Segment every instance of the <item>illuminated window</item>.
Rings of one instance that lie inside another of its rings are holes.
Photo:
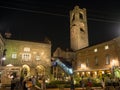
[[[96,55],[95,60],[95,65],[98,65],[98,57]]]
[[[81,69],[85,69],[86,67],[86,65],[85,64],[81,64]]]
[[[109,49],[109,46],[107,44],[105,47],[105,50]]]
[[[36,60],[40,60],[40,56],[36,56]]]
[[[108,53],[106,56],[106,63],[107,65],[110,64],[110,55]]]
[[[12,53],[12,59],[16,59],[17,58],[17,54],[16,53]]]
[[[29,47],[25,47],[24,50],[26,52],[30,52],[30,48]]]
[[[22,60],[25,61],[30,61],[31,59],[31,54],[29,53],[23,53],[22,56]]]
[[[96,49],[98,48],[94,49],[94,53],[95,52],[99,51]]]

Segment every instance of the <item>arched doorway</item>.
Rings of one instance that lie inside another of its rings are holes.
[[[41,84],[41,88],[44,90],[46,90],[45,77],[45,67],[41,65],[38,65],[36,68],[36,75],[38,79]]]
[[[37,77],[42,78],[45,74],[45,67],[41,65],[40,65],[36,67],[36,73]]]
[[[21,71],[21,77],[24,78],[30,75],[30,67],[27,65],[23,65]]]

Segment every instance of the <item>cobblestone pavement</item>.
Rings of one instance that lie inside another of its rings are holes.
[[[85,89],[81,88],[76,88],[73,90],[103,90],[101,87],[92,87],[92,89],[88,89],[84,88]],[[103,89],[106,90],[120,90],[120,86],[116,86],[115,88],[112,86],[107,86],[106,89]],[[46,90],[72,90],[74,89],[66,88],[50,88],[48,89],[48,87]],[[3,87],[5,88],[0,87],[0,90],[10,90],[10,87]],[[20,88],[14,90],[22,90],[21,86]],[[40,90],[42,89],[37,89],[33,88],[35,89],[30,89],[33,90]]]
[[[50,89],[45,89],[48,90],[72,90],[69,88],[52,88]],[[7,88],[0,88],[0,90],[10,90],[10,87],[5,87]],[[76,88],[73,90],[85,90],[87,89],[80,88]],[[102,90],[104,89],[98,88],[94,88],[91,90]],[[23,90],[21,89],[15,89],[18,90]],[[34,90],[39,90],[37,89],[36,89]]]

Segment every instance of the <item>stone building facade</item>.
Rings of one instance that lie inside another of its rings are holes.
[[[51,44],[41,43],[32,42],[24,41],[14,40],[6,39],[5,41],[6,57],[5,55],[6,59],[7,60],[2,61],[2,66],[3,70],[1,75],[2,79],[5,79],[1,81],[3,82],[1,83],[10,83],[9,81],[10,76],[12,73],[16,73],[17,75],[21,77],[21,76],[23,77],[30,76],[34,76],[32,75],[38,76],[40,77],[46,75],[44,76],[49,76],[50,72],[51,62]]]
[[[57,48],[53,55],[53,57],[57,57],[68,58],[68,61],[72,63],[73,71],[74,69],[74,74],[80,76],[99,76],[105,73],[112,74],[115,67],[119,67],[120,65],[120,37],[118,37],[109,41],[98,44],[97,45],[89,46],[88,37],[87,24],[86,13],[86,9],[81,9],[77,6],[75,6],[75,7],[70,13],[70,39],[71,43],[70,44],[72,51],[61,50],[60,48]],[[86,32],[84,33],[79,33],[81,32]],[[83,37],[85,38],[80,38]],[[63,72],[58,72],[61,73]],[[82,27],[83,26],[85,27]]]
[[[76,75],[80,77],[83,76],[89,76],[94,77],[101,76],[101,75],[106,73],[107,74],[112,74],[115,67],[119,67],[120,65],[120,37],[116,37],[118,38],[115,38],[109,41],[105,42],[82,49],[72,52],[73,51],[68,51],[62,50],[59,48],[57,48],[53,55],[55,55],[52,57],[57,57],[68,58],[66,57],[67,53],[71,53],[69,55],[69,59],[72,64],[73,69],[75,77]],[[55,76],[59,75],[59,73],[63,73],[65,72],[58,67],[55,67],[53,71],[54,71],[55,75]],[[59,72],[58,71],[59,69]]]
[[[106,73],[112,74],[112,71],[114,67],[119,67],[120,65],[120,51],[119,53],[120,49],[120,37],[119,37],[117,38],[116,38],[107,42],[106,42],[99,44],[89,47],[76,51],[76,60],[75,58],[73,66],[74,68],[74,72],[81,76],[85,75],[85,76],[87,75],[96,76]]]

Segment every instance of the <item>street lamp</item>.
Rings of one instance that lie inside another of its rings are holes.
[[[2,67],[4,63],[4,60],[6,60],[6,53],[7,49],[4,49],[2,58],[1,59],[1,63],[0,61],[1,65]]]
[[[3,66],[4,62],[6,59],[6,57],[2,57],[1,60],[1,66]]]

